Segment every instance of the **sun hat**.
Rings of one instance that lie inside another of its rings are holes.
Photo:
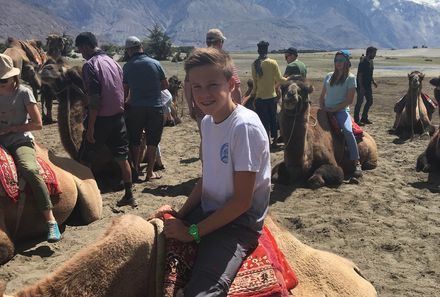
[[[12,59],[8,56],[4,54],[0,54],[0,79],[7,79],[9,78],[20,74],[20,69],[15,67],[14,67]]]
[[[130,48],[137,47],[142,45],[141,41],[138,37],[134,36],[130,36],[126,39],[125,44],[125,48]]]
[[[206,35],[206,41],[207,43],[211,42],[220,41],[218,40],[222,41],[226,40],[226,38],[223,34],[219,29],[214,28],[209,30],[208,31]]]

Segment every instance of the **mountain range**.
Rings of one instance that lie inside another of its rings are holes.
[[[125,38],[130,35],[135,35],[143,39],[148,36],[148,31],[155,23],[159,24],[171,39],[174,45],[184,45],[203,46],[206,31],[210,28],[216,27],[221,29],[227,37],[225,48],[232,51],[255,50],[258,40],[266,40],[270,42],[270,49],[279,49],[294,46],[300,49],[314,49],[357,48],[372,45],[383,48],[405,48],[424,45],[431,47],[440,47],[440,41],[437,37],[437,29],[440,25],[440,0],[239,0],[102,0],[0,0],[0,5],[6,8],[0,12],[0,40],[10,36],[22,38],[43,38],[50,33],[62,33],[75,34],[81,31],[92,31],[99,36],[100,41],[122,44]]]

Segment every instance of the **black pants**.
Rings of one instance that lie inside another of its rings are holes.
[[[355,122],[359,122],[359,117],[363,102],[365,96],[366,101],[362,114],[361,121],[364,120],[368,120],[368,114],[369,110],[373,103],[372,86],[371,88],[371,84],[369,87],[363,89],[363,92],[358,86],[357,91],[357,101],[355,107],[354,114],[354,118]]]

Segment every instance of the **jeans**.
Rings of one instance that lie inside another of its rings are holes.
[[[277,108],[277,98],[264,99],[258,98],[255,101],[255,110],[259,117],[261,121],[269,136],[269,132],[273,140],[277,140],[277,122],[276,118]]]
[[[357,101],[355,106],[354,115],[354,120],[359,123],[359,117],[363,102],[364,96],[366,100],[362,114],[361,120],[367,120],[368,118],[368,114],[369,110],[373,103],[372,87],[370,86],[366,88],[364,88],[364,91],[361,91],[359,87],[357,90]]]
[[[354,135],[352,129],[352,123],[351,118],[348,111],[346,110],[342,110],[335,113],[334,114],[337,120],[339,127],[343,130],[343,134],[348,148],[350,156],[350,160],[359,160],[360,158],[357,143]]]
[[[226,297],[233,280],[245,258],[257,247],[259,234],[256,232],[234,223],[234,221],[202,237],[198,247],[196,260],[192,272],[191,279],[184,289],[184,297],[207,297],[222,296]],[[198,207],[185,218],[191,224],[199,222],[208,216],[203,214],[201,207]]]

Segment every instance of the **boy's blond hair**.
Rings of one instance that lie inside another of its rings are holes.
[[[184,66],[185,71],[187,75],[191,69],[202,66],[211,65],[218,67],[223,73],[228,81],[232,78],[233,74],[233,70],[232,61],[228,53],[220,49],[210,47],[208,48],[198,48],[194,49],[185,61]]]

